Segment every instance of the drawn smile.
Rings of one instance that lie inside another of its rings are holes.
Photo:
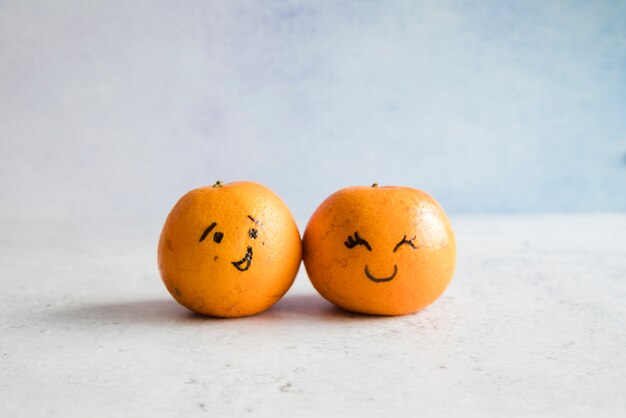
[[[380,283],[381,282],[386,282],[390,281],[394,279],[396,275],[398,270],[397,265],[394,265],[394,270],[392,275],[388,277],[382,278],[378,278],[372,275],[369,270],[368,266],[366,265],[364,271],[365,269],[365,274],[368,278],[374,282]]]
[[[253,254],[252,247],[248,246],[247,249],[245,256],[240,260],[235,262],[230,262],[240,271],[247,271],[250,267],[252,260]],[[395,276],[395,271],[394,274]]]

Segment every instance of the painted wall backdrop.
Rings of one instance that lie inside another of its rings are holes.
[[[482,1],[244,1],[0,1],[0,217],[5,219],[110,218],[164,217],[179,196],[187,190],[221,180],[253,179],[271,187],[284,198],[299,219],[306,219],[327,195],[344,186],[373,183],[407,185],[429,190],[451,213],[626,210],[626,1]]]

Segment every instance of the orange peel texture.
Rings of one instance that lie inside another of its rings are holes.
[[[238,317],[251,315],[264,311],[280,299],[291,286],[298,271],[302,255],[302,245],[297,226],[288,208],[282,200],[268,188],[253,182],[237,182],[223,185],[219,182],[212,187],[204,187],[190,191],[179,200],[169,214],[162,231],[158,246],[158,264],[162,279],[171,295],[182,305],[197,313],[220,317]]]
[[[455,269],[456,249],[454,234],[447,216],[436,200],[423,191],[406,187],[352,187],[340,190],[329,197],[319,206],[309,221],[303,239],[305,269],[314,287],[327,300],[346,310],[363,313],[381,315],[400,315],[415,312],[434,302],[444,291],[450,282]]]

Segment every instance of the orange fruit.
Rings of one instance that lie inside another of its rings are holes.
[[[304,265],[314,287],[324,298],[342,308],[356,312],[383,315],[399,315],[414,312],[434,302],[448,286],[454,272],[456,253],[455,238],[447,216],[436,200],[423,191],[406,187],[379,187],[375,184],[371,187],[352,187],[340,190],[329,197],[319,206],[310,219],[304,234]]]
[[[171,295],[182,305],[197,313],[221,317],[238,317],[256,314],[267,309],[284,295],[293,282],[299,268],[302,251],[300,235],[293,217],[284,202],[268,188],[254,182],[237,182],[223,185],[219,182],[213,186],[195,189],[184,195],[176,204],[169,214],[162,231],[158,247],[158,264],[162,279]]]

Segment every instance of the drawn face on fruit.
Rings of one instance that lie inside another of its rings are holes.
[[[389,274],[385,275],[385,273],[380,272],[372,272],[369,266],[366,262],[363,268],[363,272],[366,277],[373,282],[378,283],[383,283],[392,281],[398,273],[398,265],[391,261],[389,265],[393,264],[393,271]],[[344,244],[349,250],[356,250],[372,252],[372,245],[370,245],[369,241],[359,235],[358,230],[352,235],[348,236],[348,237]],[[403,250],[405,246],[414,251],[418,250],[419,246],[416,242],[416,235],[413,235],[409,240],[405,233],[403,236],[392,248],[388,248],[390,255],[389,259],[392,259],[391,254]],[[363,250],[362,250],[358,247],[363,247]]]
[[[242,258],[233,261],[229,260],[234,268],[241,272],[245,272],[249,270],[252,265],[254,253],[252,245],[252,241],[257,239],[259,235],[259,226],[262,224],[256,219],[250,215],[246,217],[253,223],[245,233],[249,243]],[[234,239],[238,241],[242,241],[242,236],[236,237],[226,237],[224,232],[220,231],[219,226],[217,222],[213,222],[204,229],[199,239],[199,244],[204,245],[221,245],[223,240]],[[219,257],[214,255],[214,261],[218,261]]]
[[[325,281],[329,287],[349,287],[351,293],[360,288],[393,290],[398,292],[405,286],[415,286],[432,267],[435,260],[432,254],[447,246],[449,241],[447,227],[438,207],[427,200],[419,200],[410,195],[408,199],[400,199],[394,196],[393,189],[373,190],[362,203],[356,203],[353,197],[342,195],[329,206],[323,207],[309,232],[308,241],[318,243],[307,247],[316,251],[309,251],[310,259],[319,259],[324,272],[320,279]],[[362,193],[370,191],[366,189]]]
[[[444,291],[452,276],[455,262],[455,244],[453,232],[444,212],[434,199],[420,190],[402,187],[370,187],[356,186],[340,190],[327,198],[312,215],[304,235],[304,263],[309,277],[316,290],[329,301],[347,310],[374,314],[395,315],[413,312],[433,302]]]
[[[300,235],[293,217],[284,202],[268,188],[253,182],[241,182],[225,183],[217,182],[213,185],[194,189],[182,195],[167,216],[159,239],[158,250],[158,262],[160,275],[168,291],[178,303],[197,313],[220,317],[241,317],[262,312],[281,298],[292,284],[301,262],[302,246]]]

